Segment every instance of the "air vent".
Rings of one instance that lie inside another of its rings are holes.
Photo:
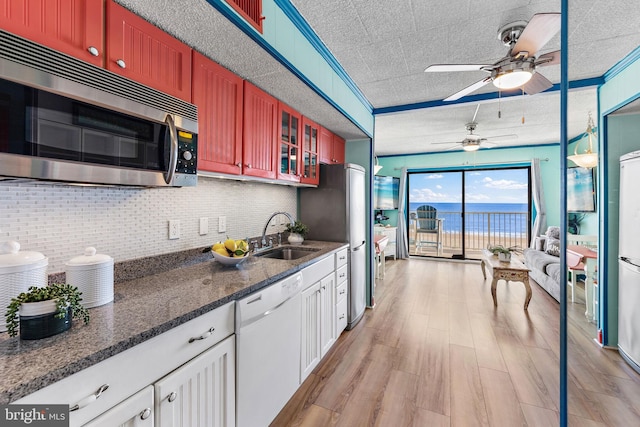
[[[241,16],[261,33],[263,32],[262,23],[264,18],[262,15],[262,0],[227,0],[225,1],[235,9]]]
[[[107,70],[93,65],[4,31],[0,29],[0,58],[19,64],[87,86],[142,104],[189,119],[197,123],[197,106],[120,76]]]

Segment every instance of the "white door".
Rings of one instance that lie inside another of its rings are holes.
[[[335,314],[335,273],[332,273],[320,281],[320,297],[321,301],[320,322],[321,355],[323,358],[335,341],[335,325],[336,321]]]
[[[235,426],[235,336],[231,336],[193,359],[159,381],[155,385],[155,405],[156,427],[230,427]]]
[[[320,331],[320,319],[321,303],[320,290],[321,282],[319,281],[313,285],[301,292],[302,301],[301,336],[301,360],[300,383],[302,383],[320,361],[321,354]]]
[[[106,426],[119,427],[153,427],[154,423],[154,413],[153,386],[148,386],[139,392],[133,395],[88,423],[83,427],[102,427]]]

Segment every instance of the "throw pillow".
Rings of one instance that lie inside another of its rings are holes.
[[[537,236],[535,239],[534,244],[535,242],[535,250],[539,251],[543,251],[545,250],[546,240],[546,236]]]
[[[559,239],[560,237],[560,228],[557,226],[549,226],[546,232],[547,237],[555,239]]]
[[[549,237],[548,239],[547,237],[545,251],[548,254],[559,257],[560,255],[560,243],[559,239],[551,238]]]

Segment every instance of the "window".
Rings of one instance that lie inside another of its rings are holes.
[[[261,33],[263,32],[262,26],[262,22],[264,18],[262,15],[262,0],[226,0],[228,4],[232,6],[241,16]]]

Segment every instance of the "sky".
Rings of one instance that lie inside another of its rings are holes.
[[[505,170],[466,171],[465,181],[466,203],[513,203],[526,204],[528,200],[528,169],[508,169]],[[413,203],[420,202],[443,203],[460,203],[462,199],[462,172],[414,173],[409,175],[409,201]]]

